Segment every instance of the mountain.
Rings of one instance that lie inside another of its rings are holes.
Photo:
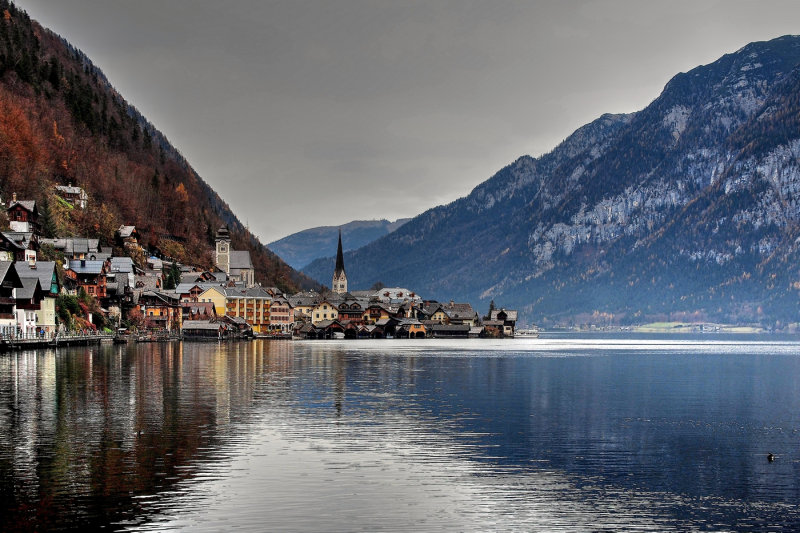
[[[318,258],[335,255],[338,239],[338,233],[341,229],[343,247],[345,251],[353,250],[366,245],[373,241],[394,231],[411,219],[406,218],[391,222],[387,220],[371,220],[353,221],[340,226],[330,226],[316,227],[298,232],[268,244],[269,249],[276,253],[293,268],[300,269]]]
[[[176,258],[185,263],[211,267],[214,234],[221,225],[229,225],[234,248],[250,251],[258,281],[288,290],[317,286],[312,280],[290,268],[248,231],[218,194],[199,176],[167,139],[116,91],[100,70],[83,54],[64,39],[42,27],[8,0],[0,0],[0,195],[7,201],[14,192],[20,199],[35,200],[40,207],[45,235],[79,235],[99,238],[103,244],[112,245],[115,230],[122,224],[136,226],[150,252]],[[54,186],[70,184],[84,188],[90,197],[87,209],[73,209],[55,195]]]
[[[800,321],[800,72],[800,36],[787,36],[769,41],[753,43],[710,64],[676,75],[646,109],[627,115],[605,115],[579,129],[551,152],[538,158],[523,155],[463,198],[426,211],[393,233],[344,256],[351,288],[365,288],[378,281],[406,287],[431,298],[465,300],[485,309],[492,298],[498,306],[518,308],[526,319],[543,325],[581,323],[640,323],[653,320],[692,319],[781,326]],[[314,262],[303,271],[316,279],[327,279],[333,267],[331,259]]]

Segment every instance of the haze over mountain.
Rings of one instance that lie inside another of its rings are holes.
[[[800,37],[787,36],[769,41],[753,43],[710,64],[676,75],[652,103],[641,111],[625,115],[605,115],[579,129],[551,152],[538,158],[522,156],[461,199],[426,211],[389,235],[344,256],[351,289],[366,288],[379,281],[405,287],[431,298],[466,300],[484,309],[491,298],[499,305],[520,309],[526,319],[545,324],[580,322],[643,322],[657,319],[688,318],[781,326],[799,320],[800,244]],[[324,282],[333,270],[332,258],[313,262],[303,272]]]
[[[122,224],[136,226],[148,251],[210,269],[215,232],[223,225],[229,226],[235,249],[249,250],[259,282],[289,290],[315,286],[313,281],[291,269],[254,237],[225,203],[157,129],[120,95],[91,60],[60,37],[42,27],[11,2],[0,0],[0,185],[0,196],[6,201],[16,192],[18,199],[35,200],[42,214],[45,237],[78,235],[99,238],[104,246],[113,244],[115,230]],[[72,184],[86,189],[90,203],[85,210],[71,208],[55,196],[54,186]]]
[[[338,226],[325,226],[312,228],[298,232],[268,244],[269,248],[295,269],[301,269],[316,259],[335,255],[338,239],[338,233],[341,229],[343,249],[347,251],[359,248],[399,228],[410,219],[406,218],[391,222],[387,220],[362,220],[354,221]]]

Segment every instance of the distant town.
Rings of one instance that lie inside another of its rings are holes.
[[[375,286],[370,290],[349,291],[340,236],[330,290],[285,294],[277,288],[258,285],[249,251],[233,250],[228,227],[219,228],[215,237],[214,270],[204,269],[165,258],[149,256],[139,243],[136,226],[120,226],[116,232],[114,246],[102,246],[99,239],[76,237],[42,238],[36,201],[17,199],[15,193],[5,209],[10,230],[0,232],[0,338],[4,347],[14,346],[16,342],[51,342],[62,338],[104,335],[120,341],[184,339],[212,340],[260,337],[282,339],[441,338],[510,337],[516,334],[517,311],[491,306],[483,317],[468,303],[431,301],[407,288]],[[87,194],[81,187],[56,186],[58,196],[75,208],[87,209]]]

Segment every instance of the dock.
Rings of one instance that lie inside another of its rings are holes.
[[[30,349],[43,348],[52,348],[62,346],[98,344],[102,342],[112,342],[115,336],[110,333],[80,332],[78,333],[63,333],[47,336],[38,335],[24,336],[10,336],[6,335],[0,336],[0,351],[6,351]]]

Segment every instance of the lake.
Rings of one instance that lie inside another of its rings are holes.
[[[0,531],[95,529],[131,531],[661,531],[800,530],[800,342],[771,336],[666,336],[562,335],[536,339],[474,340],[276,341],[114,345],[0,354]]]

